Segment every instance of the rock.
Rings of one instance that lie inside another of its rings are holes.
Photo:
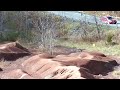
[[[79,68],[75,66],[55,66],[57,67],[50,68],[46,70],[44,69],[45,70],[40,70],[44,72],[37,71],[40,73],[36,73],[36,77],[37,76],[41,77],[41,79],[83,79],[83,77],[81,77],[81,73],[79,72]]]
[[[58,61],[62,60],[66,60],[67,62],[69,60],[73,59],[71,60],[76,59],[94,59],[98,58],[96,59],[106,58],[106,55],[103,54],[98,52],[79,52],[75,53],[72,53],[68,55],[58,55],[53,59]],[[67,58],[72,58],[70,59]],[[67,60],[66,59],[69,59]]]
[[[76,55],[71,57],[66,56],[62,57],[58,57],[53,59],[53,60],[61,62],[63,65],[69,66],[74,65],[74,66],[83,67],[89,70],[91,74],[97,75],[100,74],[106,75],[108,72],[112,71],[115,66],[120,65],[113,59],[112,59],[101,53],[86,52],[80,52],[82,53],[77,56]]]
[[[26,56],[31,54],[29,51],[18,43],[16,42],[11,42],[13,43],[9,43],[0,45],[0,59],[4,58],[4,60],[15,60],[21,57]]]
[[[35,78],[27,74],[23,74],[19,79],[38,79],[36,78]]]
[[[49,79],[83,79],[83,77],[81,77],[81,73],[79,72],[79,68],[75,66],[61,66],[58,70],[51,74],[53,75],[50,76],[53,76]]]
[[[24,61],[22,64],[23,68],[26,64],[32,63],[30,62],[34,62],[34,60],[39,60],[40,56],[39,58],[39,55],[35,55],[31,57]]]
[[[47,64],[43,65],[43,67],[39,69],[39,70],[32,74],[32,76],[36,78],[45,79],[46,76],[52,73],[58,69],[59,67],[59,63],[57,62],[50,62]]]
[[[74,57],[78,57],[81,53],[82,52],[78,52],[74,53],[70,53],[69,55],[66,56]]]
[[[99,59],[99,61],[95,60],[88,60],[84,59],[86,60],[73,61],[69,62],[63,62],[63,64],[68,66],[69,65],[74,65],[79,67],[83,67],[89,70],[91,74],[98,75],[99,74],[103,74],[104,75],[111,71],[113,71],[113,69],[116,65],[109,62],[100,61]],[[113,60],[113,62],[117,63],[116,62],[116,61]]]
[[[78,57],[73,57],[60,55],[52,59],[54,61],[61,61],[66,62],[71,61],[75,61],[79,59]]]
[[[19,69],[14,69],[16,70],[13,70],[6,72],[1,75],[1,79],[20,79],[24,76],[22,75],[26,75],[27,74],[21,71],[23,70]]]
[[[90,71],[88,69],[81,67],[79,70],[81,74],[81,76],[87,79],[95,79],[97,77],[94,77],[94,75],[90,73]]]
[[[81,52],[78,56],[79,58],[84,59],[93,59],[99,57],[105,57],[107,56],[103,54],[98,52],[90,52],[84,51],[86,52]]]
[[[2,71],[2,68],[0,68],[2,72],[0,72],[0,75],[1,79],[98,79],[109,78],[113,78],[113,75],[108,72],[112,72],[114,69],[114,67],[119,65],[114,58],[111,57],[98,52],[92,52],[85,51],[81,52],[73,52],[69,54],[51,55],[47,53],[42,53],[32,56],[30,58],[26,58],[26,60],[22,60],[21,63],[18,64],[21,66],[15,66],[19,63],[15,61],[13,64],[11,61],[10,67],[12,68],[7,68],[3,69],[6,71]],[[9,60],[9,55],[11,58],[11,60],[15,58],[15,57],[19,58],[21,54],[22,56],[26,55],[31,53],[30,52],[19,44],[14,43],[10,43],[8,44],[0,45],[0,58],[4,58],[3,57]],[[64,50],[66,51],[67,50],[64,46]],[[114,75],[114,78],[118,77],[117,76]],[[63,46],[58,48],[62,48],[63,50]],[[109,74],[108,76],[107,78],[107,74]],[[12,58],[11,56],[12,54]],[[116,73],[115,71],[114,73]],[[18,69],[19,68],[21,69]]]
[[[1,69],[0,67],[0,71],[3,71],[2,67]]]
[[[22,63],[23,70],[29,74],[33,74],[38,71],[38,70],[44,66],[49,63],[53,63],[53,61],[55,65],[60,65],[60,63],[59,62],[55,62],[50,59],[40,58],[39,55],[36,55],[32,57]]]
[[[56,56],[52,55],[51,55],[47,53],[43,53],[38,55],[40,56],[38,57],[43,58],[54,58]]]
[[[73,79],[71,78],[76,79],[83,79],[83,77],[81,77],[81,75],[80,70],[79,72],[80,67],[72,66],[65,66],[61,64],[61,63],[57,61],[53,61],[52,59],[48,59],[39,57],[39,55],[36,55],[32,57],[22,63],[23,71],[27,73],[33,77],[39,79]]]
[[[40,54],[32,56],[28,59],[23,62],[25,63],[22,63],[22,67],[23,66],[26,64],[31,63],[29,62],[34,62],[36,60],[42,59],[46,59],[53,58],[53,56],[45,53],[41,53],[43,54]]]

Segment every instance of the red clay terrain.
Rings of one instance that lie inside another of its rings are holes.
[[[102,53],[96,52],[90,52],[83,50],[78,49],[78,50],[62,46],[56,46],[54,49],[54,55],[51,55],[47,53],[36,53],[36,54],[22,46],[19,43],[15,42],[11,42],[13,43],[9,43],[0,45],[0,61],[1,59],[0,66],[0,78],[3,79],[119,79],[120,77],[120,75],[118,75],[120,69],[119,68],[119,58],[111,56],[108,56]]]

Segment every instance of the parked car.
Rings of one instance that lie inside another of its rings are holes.
[[[117,20],[111,16],[103,16],[105,17],[101,17],[101,21],[104,23],[111,24],[117,24]]]

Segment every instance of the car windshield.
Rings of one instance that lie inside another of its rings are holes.
[[[106,17],[110,20],[114,19],[111,17],[110,17]]]

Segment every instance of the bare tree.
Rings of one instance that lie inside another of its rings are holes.
[[[95,15],[94,14],[95,22],[98,34],[98,39],[100,39],[100,29],[99,28],[97,19]]]
[[[3,18],[4,14],[3,16],[4,12],[2,11],[0,11],[0,37],[2,38],[3,26],[3,21],[4,19]]]

